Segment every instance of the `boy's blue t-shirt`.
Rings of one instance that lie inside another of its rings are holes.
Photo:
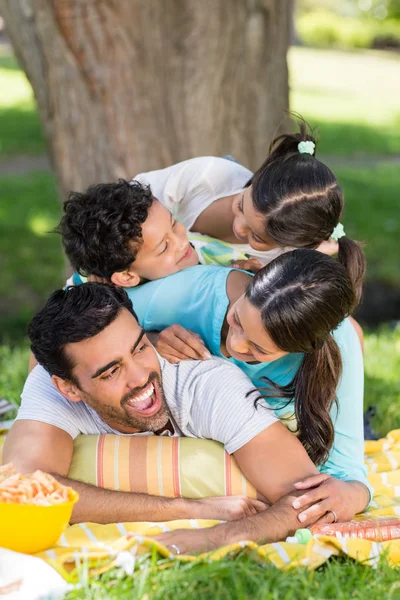
[[[165,278],[150,282],[127,290],[140,324],[146,331],[159,331],[176,323],[199,334],[212,354],[223,357],[220,347],[221,331],[229,304],[226,288],[228,275],[232,270],[225,267],[209,266],[195,266]],[[361,347],[355,331],[349,320],[347,319],[332,333],[341,351],[343,366],[342,377],[337,390],[338,408],[335,403],[330,411],[335,430],[334,444],[327,461],[319,470],[344,480],[358,480],[370,487],[367,481],[364,463],[363,410],[363,391],[364,379]],[[302,361],[303,354],[289,354],[275,361],[267,363],[249,364],[232,358],[226,359],[240,367],[258,388],[265,387],[265,377],[281,385],[288,384],[294,377]],[[284,405],[281,398],[267,398],[268,403],[280,419],[294,432],[297,428],[294,413],[294,402]]]

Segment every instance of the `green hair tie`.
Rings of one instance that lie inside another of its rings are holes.
[[[313,141],[307,140],[309,141],[303,141],[299,142],[298,146],[298,150],[300,154],[306,153],[312,155],[314,154],[315,148],[315,144]]]
[[[332,239],[337,242],[340,238],[346,235],[344,229],[343,225],[339,222],[333,230],[331,236]]]

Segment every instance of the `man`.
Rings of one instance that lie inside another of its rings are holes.
[[[318,473],[298,440],[267,409],[258,410],[253,406],[258,393],[244,374],[235,366],[216,358],[205,361],[186,361],[174,366],[159,357],[137,322],[131,303],[123,290],[106,284],[92,283],[55,292],[31,323],[29,331],[33,351],[39,363],[29,376],[22,395],[22,402],[17,419],[7,438],[4,450],[4,461],[11,462],[23,472],[39,469],[52,473],[63,483],[74,487],[81,496],[73,512],[73,522],[92,521],[101,523],[142,520],[164,520],[189,517],[235,519],[264,510],[265,504],[248,500],[244,508],[241,498],[239,511],[234,500],[193,500],[158,498],[146,495],[105,490],[69,479],[68,474],[73,451],[73,439],[80,433],[92,434],[107,433],[130,435],[146,432],[208,438],[222,442],[228,452],[234,455],[244,474],[267,500],[273,503],[291,490],[295,481]],[[297,527],[297,512],[285,502],[283,508],[284,523],[278,533],[273,527],[276,517],[272,512],[271,528],[275,535],[284,536]]]

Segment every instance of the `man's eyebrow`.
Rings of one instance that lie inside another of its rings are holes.
[[[123,359],[119,358],[118,358],[99,368],[91,377],[91,379],[95,379],[97,378],[112,367],[121,363]],[[134,352],[137,346],[138,345],[145,334],[145,330],[142,328],[140,334],[131,349],[131,354]]]

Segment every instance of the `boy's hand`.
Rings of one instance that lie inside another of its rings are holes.
[[[262,266],[261,262],[257,259],[253,257],[250,258],[246,260],[240,260],[234,261],[228,266],[235,268],[248,271],[254,273],[258,272],[262,267]]]
[[[158,352],[171,363],[175,364],[183,360],[205,360],[211,358],[211,355],[205,346],[203,341],[199,335],[176,324],[175,324],[163,330],[159,335],[155,345]]]

